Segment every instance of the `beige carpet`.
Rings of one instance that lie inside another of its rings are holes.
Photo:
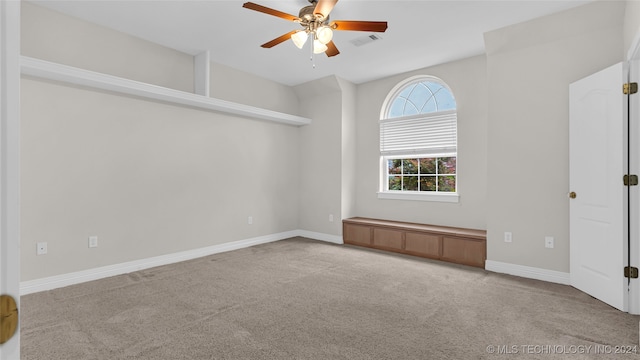
[[[407,359],[598,359],[602,358],[625,359],[639,356],[612,354],[621,345],[638,347],[638,318],[618,311],[570,287],[492,273],[479,269],[354,247],[328,244],[300,237],[185,262],[22,297],[22,359]]]

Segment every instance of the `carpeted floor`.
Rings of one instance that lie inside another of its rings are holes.
[[[620,312],[571,287],[492,273],[479,269],[355,247],[331,244],[300,238],[295,238],[26,296],[21,299],[21,359],[416,359],[513,359],[526,358],[549,359],[638,359],[639,355],[615,354],[621,351],[638,351],[638,317]]]

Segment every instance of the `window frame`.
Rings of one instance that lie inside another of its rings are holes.
[[[456,145],[455,152],[446,151],[442,152],[418,152],[408,151],[404,153],[384,154],[380,153],[379,170],[379,185],[377,196],[380,199],[411,200],[455,203],[459,202],[459,176],[458,149],[457,142],[458,138],[456,129]],[[430,158],[439,158],[443,157],[456,157],[456,192],[420,191],[388,190],[389,182],[388,161],[395,159]],[[389,118],[388,116],[392,105],[397,96],[408,87],[416,83],[423,82],[434,82],[441,85],[455,97],[449,86],[442,80],[433,76],[423,75],[419,75],[408,78],[399,83],[390,91],[385,100],[381,109],[379,125],[392,119],[397,120],[417,118],[427,118],[431,116],[437,116],[443,113],[455,111],[456,117],[456,128],[458,124],[457,117],[458,105],[456,99],[456,106],[455,110],[445,110],[406,116]],[[379,145],[382,138],[379,132]]]

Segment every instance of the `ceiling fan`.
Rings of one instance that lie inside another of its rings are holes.
[[[323,52],[330,57],[337,55],[340,53],[332,40],[333,36],[333,30],[343,31],[352,31],[385,32],[387,28],[387,21],[365,21],[341,20],[329,21],[329,15],[338,0],[307,0],[312,4],[302,8],[297,16],[292,15],[251,2],[244,3],[242,7],[275,16],[291,21],[299,23],[303,28],[302,30],[294,30],[261,45],[264,48],[270,48],[287,40],[291,39],[297,47],[301,49],[307,40],[311,38],[313,52],[317,54]]]

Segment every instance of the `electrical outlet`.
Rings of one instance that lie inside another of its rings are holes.
[[[554,237],[550,236],[545,236],[545,247],[548,248],[554,248]]]
[[[330,214],[329,217],[329,222],[333,222],[334,220],[334,218],[333,214]]]
[[[504,242],[511,243],[512,241],[512,233],[510,232],[505,232],[504,235]]]
[[[253,218],[254,217],[250,216],[248,218],[248,224],[251,225],[253,224]]]
[[[93,248],[98,247],[98,236],[89,236],[88,240],[88,244],[89,248]]]
[[[47,254],[48,251],[47,242],[38,242],[37,245],[37,255],[42,255]]]

